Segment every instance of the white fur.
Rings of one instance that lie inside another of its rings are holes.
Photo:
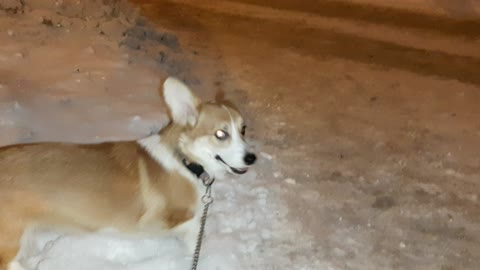
[[[163,86],[165,103],[166,102],[170,109],[171,115],[174,122],[180,125],[184,125],[188,124],[192,126],[195,125],[198,115],[197,107],[200,101],[193,95],[188,86],[179,80],[173,77],[170,77],[166,79]]]
[[[189,141],[188,138],[181,138],[182,145],[188,148],[189,152],[197,157],[201,162],[205,169],[212,177],[219,178],[225,177],[226,172],[233,173],[229,167],[230,166],[238,169],[247,167],[244,161],[244,157],[247,151],[248,147],[238,129],[239,122],[236,124],[233,116],[227,107],[223,106],[223,107],[230,116],[229,132],[232,140],[229,142],[228,146],[216,147],[210,143],[208,136],[197,138],[193,141]],[[219,155],[228,165],[228,166],[215,159],[215,155]]]
[[[21,265],[19,262],[15,261],[11,262],[8,266],[8,270],[25,270]]]
[[[183,166],[175,157],[172,149],[165,145],[161,143],[161,139],[159,135],[155,134],[150,136],[143,139],[138,140],[137,143],[143,147],[151,156],[153,158],[158,162],[168,171],[178,170],[179,168]]]
[[[143,147],[150,155],[155,160],[168,172],[177,172],[193,183],[196,188],[198,201],[194,216],[192,219],[178,226],[174,229],[174,233],[182,235],[185,243],[189,250],[189,251],[193,251],[196,243],[196,239],[199,229],[200,220],[202,209],[201,197],[203,194],[204,187],[200,180],[189,171],[185,167],[175,156],[173,150],[169,147],[161,142],[161,137],[158,135],[153,135],[137,141],[137,143]],[[150,217],[147,212],[146,215],[142,219],[143,223],[147,223]],[[161,202],[151,202],[155,204],[160,203],[159,205],[155,205],[155,207],[161,207]]]
[[[188,249],[189,253],[193,253],[194,252],[200,228],[200,222],[202,210],[199,206],[194,217],[186,222],[183,223],[178,226],[174,229],[174,233],[178,235],[181,235],[185,244]]]
[[[226,172],[232,172],[229,166],[239,169],[246,167],[244,159],[248,147],[238,129],[239,123],[235,123],[235,119],[230,111],[226,106],[222,106],[229,115],[230,119],[230,132],[231,140],[228,147],[213,147],[208,140],[208,136],[197,138],[193,141],[181,136],[179,142],[182,147],[188,148],[189,152],[201,160],[202,164],[207,172],[213,177],[218,178],[223,178]],[[176,124],[183,125],[188,124],[192,126],[197,122],[198,114],[197,108],[199,101],[187,86],[179,80],[170,76],[164,83],[164,98],[170,110],[173,120]],[[171,165],[169,161],[175,158],[161,157],[166,166]],[[219,155],[228,165],[228,166],[215,159],[215,155]],[[157,152],[162,153],[167,152],[159,148]]]
[[[176,227],[174,232],[182,235],[187,246],[192,252],[195,246],[197,236],[199,229],[199,225],[202,209],[201,197],[204,190],[203,184],[189,171],[185,167],[174,154],[173,149],[162,143],[160,135],[152,135],[137,142],[160,164],[169,172],[177,172],[192,182],[196,186],[198,202],[194,217],[190,220]],[[169,108],[174,123],[180,125],[195,125],[198,117],[197,107],[200,101],[195,97],[187,86],[179,80],[170,76],[164,83],[164,98]],[[179,143],[183,143],[182,137]]]
[[[223,106],[230,117],[230,125],[229,132],[231,137],[231,141],[227,147],[215,147],[210,143],[210,139],[208,135],[192,140],[186,136],[179,137],[179,145],[184,148],[197,157],[207,173],[212,177],[218,179],[224,177],[226,172],[232,172],[229,167],[240,168],[246,168],[244,157],[247,151],[247,145],[244,140],[238,129],[240,123],[236,123],[234,117],[227,107]],[[160,135],[153,135],[144,139],[138,140],[138,144],[142,146],[158,163],[164,167],[167,172],[177,172],[194,183],[197,188],[197,194],[198,202],[196,211],[192,219],[176,227],[175,232],[183,235],[186,244],[192,252],[193,251],[197,238],[202,210],[201,196],[203,195],[204,188],[200,181],[189,171],[185,167],[175,155],[172,148],[162,143]],[[164,82],[164,97],[169,109],[174,123],[180,125],[189,125],[194,126],[198,117],[197,107],[199,102],[186,85],[177,79],[170,77]],[[215,155],[220,155],[229,166],[228,166],[215,159]]]
[[[227,164],[232,167],[238,168],[245,167],[244,158],[247,149],[247,145],[245,142],[243,137],[239,131],[235,123],[235,120],[229,110],[226,106],[222,106],[228,113],[230,117],[230,131],[231,141],[228,147],[223,149],[219,149],[218,153]]]
[[[144,200],[146,207],[146,212],[142,216],[139,221],[139,225],[145,229],[148,225],[158,227],[157,229],[163,229],[165,226],[163,222],[160,224],[152,224],[151,220],[155,220],[156,213],[164,210],[165,204],[165,199],[161,196],[157,196],[154,191],[151,187],[145,162],[143,160],[139,160],[139,165],[140,191]]]
[[[219,179],[224,178],[227,171],[222,163],[215,159],[216,152],[216,148],[212,147],[207,136],[206,136],[195,139],[193,142],[188,142],[188,148],[189,152],[196,156],[201,162],[203,167],[209,174],[212,178]]]

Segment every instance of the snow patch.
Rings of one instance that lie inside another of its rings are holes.
[[[189,269],[191,262],[191,254],[186,254],[182,241],[175,238],[156,238],[122,234],[112,229],[107,229],[93,233],[63,233],[53,230],[33,230],[25,234],[22,240],[23,244],[17,260],[26,270],[60,269],[83,270],[96,270],[100,269],[107,270],[128,270],[159,269],[166,270]],[[236,257],[225,249],[223,241],[218,240],[209,242],[209,248],[204,250],[199,265],[199,269],[212,269],[233,270],[238,269]]]

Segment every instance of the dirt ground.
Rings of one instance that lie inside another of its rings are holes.
[[[236,103],[246,116],[248,124],[247,136],[259,154],[258,164],[244,176],[215,183],[216,197],[209,218],[203,259],[222,270],[251,269],[273,270],[282,269],[322,270],[345,269],[409,269],[436,270],[477,269],[480,264],[480,34],[480,20],[463,21],[444,17],[336,1],[239,0],[221,1],[189,0],[130,0],[147,18],[139,18],[131,7],[119,6],[123,1],[31,0],[1,0],[0,12],[0,145],[41,141],[95,142],[143,137],[161,128],[168,121],[158,93],[159,82],[168,75],[179,76],[203,98],[212,98],[219,93]],[[99,241],[72,242],[67,238],[55,249],[43,250],[31,269],[98,269],[97,264],[89,265],[85,256]],[[126,263],[121,244],[115,250],[109,241],[103,242],[121,262],[101,269],[157,269],[162,263],[136,266]],[[144,263],[158,255],[155,249],[138,250],[129,242],[125,245]],[[167,269],[184,269],[191,258],[178,251],[168,260],[182,263]],[[57,268],[51,267],[55,256],[64,257],[68,263]],[[112,257],[108,248],[98,248]]]
[[[480,155],[480,29],[478,21],[465,22],[398,11],[365,7],[351,7],[333,4],[325,8],[306,8],[316,1],[224,1],[211,4],[207,1],[151,1],[135,0],[149,19],[177,33],[185,49],[195,54],[194,60],[201,68],[195,72],[201,80],[198,87],[210,93],[223,88],[227,97],[237,103],[248,117],[251,137],[257,141],[263,159],[257,168],[258,177],[265,179],[266,187],[281,186],[283,200],[287,203],[290,222],[300,224],[300,233],[314,236],[314,245],[294,248],[282,255],[294,261],[311,261],[312,267],[292,269],[321,269],[313,267],[315,261],[329,262],[323,269],[477,269],[480,264]],[[266,258],[259,269],[284,269]],[[255,256],[263,257],[260,248]]]

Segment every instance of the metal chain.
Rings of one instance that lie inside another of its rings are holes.
[[[193,256],[192,265],[191,270],[196,270],[197,268],[198,263],[202,244],[205,226],[209,207],[212,202],[213,202],[213,198],[211,195],[211,186],[214,180],[209,177],[204,177],[206,178],[202,178],[203,184],[205,185],[206,189],[205,193],[202,197],[202,201],[204,205],[203,212],[201,219],[200,228],[197,239],[195,250]]]

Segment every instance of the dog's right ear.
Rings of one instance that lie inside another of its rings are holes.
[[[198,115],[198,107],[200,103],[199,99],[193,94],[187,85],[186,85],[178,79],[173,77],[168,77],[165,81],[163,85],[163,92],[165,101],[169,107],[173,122],[180,125],[195,125]]]

